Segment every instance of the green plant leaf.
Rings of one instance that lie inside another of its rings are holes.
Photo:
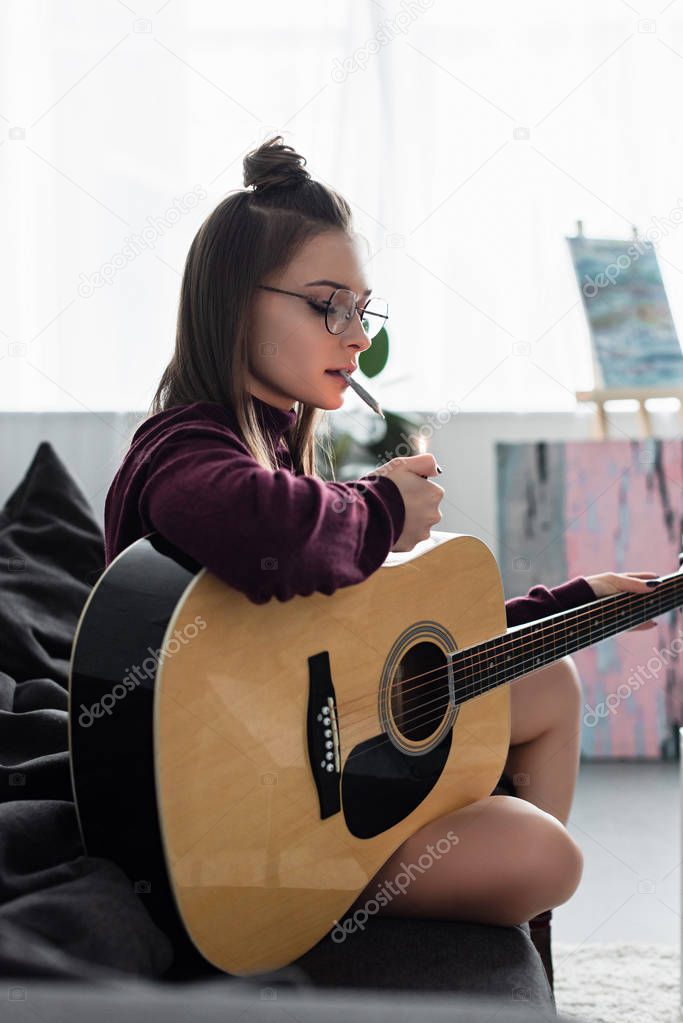
[[[405,454],[405,447],[411,434],[416,434],[420,424],[410,417],[389,411],[384,409],[386,428],[383,437],[365,444],[365,449],[380,462],[396,457],[400,453]],[[418,450],[411,450],[410,454],[416,454]]]
[[[389,338],[385,327],[384,326],[372,340],[371,346],[360,354],[358,362],[361,370],[365,376],[371,378],[377,376],[384,368],[388,360],[389,350]]]

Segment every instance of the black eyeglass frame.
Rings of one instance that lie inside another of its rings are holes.
[[[329,328],[328,319],[329,307],[332,305],[334,297],[339,291],[345,291],[354,296],[355,306],[354,313],[359,312],[358,297],[355,292],[346,289],[338,288],[333,291],[330,298],[326,300],[320,300],[308,295],[294,292],[276,287],[258,284],[257,287],[279,293],[301,298],[312,304],[322,305],[326,306],[325,322],[326,329],[334,336],[338,336],[346,330],[348,325],[340,331],[336,333]],[[375,313],[371,311],[365,312],[365,306],[361,312],[364,315],[373,315],[381,318],[383,322],[379,329],[381,330],[388,319],[388,314]],[[369,296],[367,300],[368,303],[378,296]]]

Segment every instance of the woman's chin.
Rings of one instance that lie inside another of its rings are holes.
[[[313,403],[322,410],[329,411],[337,410],[343,406],[344,402],[344,396],[341,392],[334,396],[327,393],[323,394],[322,393],[318,395]]]
[[[330,378],[330,385],[325,387],[315,388],[311,388],[308,394],[300,394],[298,400],[306,404],[312,405],[322,410],[329,411],[337,410],[343,406],[344,402],[344,394],[346,386],[340,387],[334,378]]]

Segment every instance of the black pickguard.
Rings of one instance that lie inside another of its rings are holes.
[[[347,827],[358,838],[371,838],[390,828],[404,819],[427,797],[438,781],[448,759],[452,741],[452,730],[449,729],[440,743],[427,753],[413,756],[401,752],[392,743],[384,732],[356,746],[349,754],[342,772],[341,787],[343,811]]]

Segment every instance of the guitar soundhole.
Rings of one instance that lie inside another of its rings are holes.
[[[390,706],[397,728],[406,739],[413,741],[421,741],[433,734],[439,726],[449,707],[447,660],[442,650],[433,643],[425,641],[416,644],[401,658],[391,684]]]

